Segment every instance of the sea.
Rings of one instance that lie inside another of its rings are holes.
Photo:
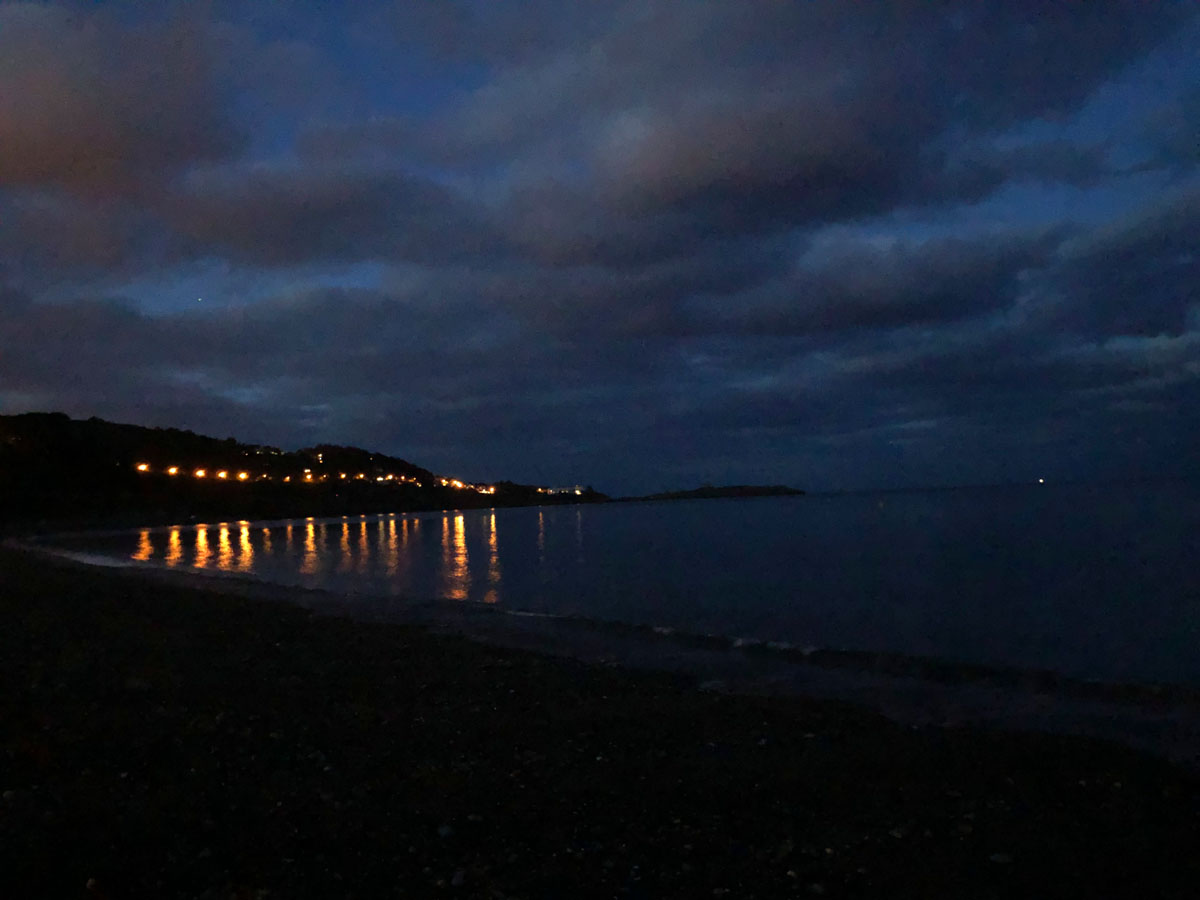
[[[389,514],[267,522],[213,521],[59,539],[57,544],[94,559],[314,589],[344,597],[344,610],[368,620],[402,620],[413,605],[434,603],[489,607],[506,613],[648,627],[663,635],[722,636],[740,644],[890,654],[979,665],[1042,670],[1089,681],[1200,686],[1200,487],[1183,481],[1127,484],[1014,486],[660,502],[638,502]]]

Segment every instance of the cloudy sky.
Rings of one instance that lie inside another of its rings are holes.
[[[325,441],[377,448],[461,478],[586,484],[614,493],[732,482],[783,482],[819,490],[1187,473],[1200,455],[1200,12],[1193,2],[1061,3],[526,2],[447,2],[318,6],[306,3],[0,4],[0,411],[55,410],[297,447]]]

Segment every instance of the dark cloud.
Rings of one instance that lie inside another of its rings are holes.
[[[950,237],[914,243],[886,240],[847,246],[822,246],[814,253],[819,259],[798,265],[788,276],[764,285],[762,289],[743,297],[729,296],[710,306],[701,320],[705,329],[732,334],[803,334],[839,332],[851,329],[888,329],[964,319],[996,311],[1014,303],[1021,289],[1022,275],[1043,265],[1059,239],[1052,234],[1010,235],[983,234],[968,240]]]
[[[924,183],[919,186],[916,197],[956,197],[964,199],[980,199],[1013,182],[1029,182],[1058,183],[1081,187],[1091,187],[1116,174],[1116,167],[1108,160],[1108,149],[1103,145],[1082,146],[1065,140],[1057,140],[1002,149],[985,142],[973,147],[958,147],[942,156],[941,166],[931,163]]]
[[[210,35],[204,25],[185,18],[163,24],[129,25],[106,13],[28,3],[0,4],[0,156],[0,184],[57,184],[101,192],[112,191],[193,161],[225,157],[241,145],[241,135],[224,111],[223,100],[213,81]]]
[[[1200,184],[1193,183],[1156,202],[1153,206],[1066,246],[1056,287],[1063,299],[1057,324],[1061,328],[1072,328],[1104,336],[1127,335],[1150,336],[1161,334],[1177,336],[1200,321]]]
[[[42,188],[0,191],[0,265],[12,282],[24,284],[28,290],[39,290],[66,280],[112,276],[120,273],[133,274],[162,256],[161,228],[145,210],[119,197],[78,196],[67,190]]]
[[[357,6],[341,19],[308,4],[212,4],[178,13],[135,7],[0,4],[0,103],[0,406],[54,408],[293,445],[325,440],[371,445],[466,475],[650,490],[700,481],[797,481],[822,487],[1023,478],[1052,459],[1060,473],[1169,462],[1200,435],[1196,163],[1187,86],[1161,98],[1135,83],[1195,12],[1188,4],[842,4],[538,3],[521,7],[468,2]],[[224,305],[178,306],[196,282]],[[1113,85],[1148,101],[1143,109],[1115,108]]]
[[[1200,161],[1200,87],[1155,108],[1147,117],[1146,129],[1155,162],[1171,166],[1183,171],[1193,170]]]
[[[322,260],[413,259],[428,262],[445,262],[480,254],[499,242],[477,213],[452,192],[428,180],[401,172],[261,166],[195,170],[163,204],[163,219],[188,243],[189,253],[221,255],[241,262],[274,265]]]
[[[435,129],[440,149],[455,141],[536,160],[543,171],[577,173],[568,160],[583,159],[593,183],[591,203],[641,215],[672,212],[703,218],[705,229],[746,231],[886,211],[901,202],[953,199],[958,191],[979,192],[979,178],[941,178],[939,157],[927,148],[957,135],[991,133],[1025,117],[1059,114],[1079,103],[1103,80],[1177,26],[1186,12],[1178,3],[1148,8],[1132,3],[1087,10],[1010,4],[985,7],[924,4],[847,12],[827,4],[723,5],[651,4],[623,8],[577,46],[556,44],[532,59],[522,56],[469,96],[455,117]],[[1021,174],[1063,173],[1070,146],[1026,155],[1010,151],[1006,165]],[[542,181],[526,169],[517,181]]]

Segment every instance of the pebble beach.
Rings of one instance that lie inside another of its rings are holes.
[[[5,897],[803,897],[1193,897],[1200,878],[1200,781],[1192,771],[1108,741],[1082,737],[902,724],[850,704],[796,697],[735,696],[707,691],[686,675],[598,665],[476,643],[415,626],[351,622],[271,600],[147,579],[134,572],[55,564],[15,549],[0,551],[0,890]]]

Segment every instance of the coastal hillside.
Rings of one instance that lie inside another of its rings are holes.
[[[280,517],[439,508],[463,508],[553,503],[593,502],[608,499],[587,486],[560,487],[518,484],[507,480],[484,483],[438,474],[406,459],[349,446],[327,444],[292,450],[213,437],[173,428],[151,428],[91,418],[79,421],[59,412],[0,416],[0,522],[10,526],[53,521],[85,524],[186,520],[193,517]]]

